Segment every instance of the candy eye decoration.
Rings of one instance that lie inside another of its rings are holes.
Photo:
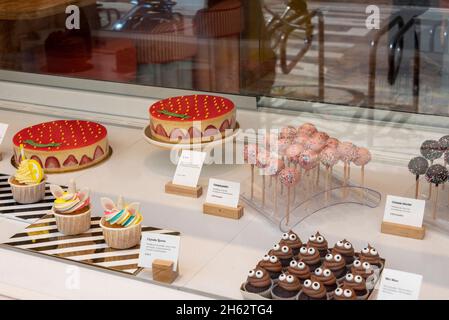
[[[280,282],[281,281],[285,281],[286,279],[286,275],[285,274],[281,274],[279,277]]]
[[[350,298],[352,295],[352,294],[351,290],[347,289],[344,290],[344,295],[346,298]]]
[[[338,287],[335,291],[335,295],[340,296],[343,294],[343,289],[339,288]]]
[[[321,286],[319,282],[313,282],[312,287],[315,291],[318,291],[319,290]]]
[[[363,250],[362,248],[362,253],[367,254],[368,254],[370,250],[368,249],[370,248],[364,248]]]
[[[343,241],[339,241],[335,244],[339,247],[343,247],[344,245]]]
[[[271,263],[276,263],[278,260],[279,259],[275,256],[271,256],[270,255],[269,260]]]
[[[289,251],[289,247],[285,246],[284,245],[281,249],[282,252],[284,253],[288,253]]]
[[[311,235],[309,238],[310,241],[315,241],[316,240],[316,236],[315,235]]]
[[[323,274],[323,270],[321,268],[317,268],[317,270],[316,268],[314,272],[315,274],[315,275],[319,276]]]
[[[302,254],[306,254],[307,252],[307,248],[305,247],[301,247],[300,250],[301,255]]]
[[[302,270],[305,269],[306,266],[304,262],[299,262],[297,265],[298,268]]]
[[[349,273],[350,274],[347,274],[345,278],[347,281],[351,282],[355,279],[354,278],[353,274]]]
[[[312,285],[312,281],[308,279],[309,280],[304,281],[303,285],[305,286],[303,287],[310,288]]]
[[[250,270],[248,273],[249,278],[250,277],[254,277],[255,275],[255,271],[254,270]]]
[[[355,260],[353,263],[354,267],[360,267],[361,266],[361,262],[359,260]]]
[[[263,272],[261,270],[257,270],[259,271],[256,271],[256,278],[261,279],[263,276]]]
[[[330,277],[331,275],[331,271],[328,269],[327,269],[323,271],[323,275],[326,277]]]
[[[273,247],[274,250],[277,251],[280,249],[280,245],[279,244],[275,244]]]
[[[376,256],[378,254],[376,249],[371,249],[370,252],[371,255]]]
[[[292,275],[288,275],[286,279],[288,283],[293,283],[294,281],[294,277]]]
[[[334,260],[338,262],[340,262],[342,260],[342,256],[338,254],[334,256]]]
[[[313,248],[309,248],[307,251],[309,255],[314,255],[315,253],[315,249]]]
[[[328,261],[332,261],[333,259],[333,255],[332,254],[328,254],[325,256],[325,260]]]
[[[290,241],[296,241],[297,240],[297,236],[294,234],[290,234],[288,238],[289,238]]]
[[[361,283],[362,283],[363,278],[359,275],[358,275],[354,277],[354,280],[355,282],[360,284]]]
[[[267,254],[268,255],[264,255],[263,260],[264,261],[269,261],[270,260],[270,256]]]
[[[344,245],[344,248],[349,250],[350,249],[352,248],[352,244],[348,242],[347,241]]]
[[[322,243],[324,242],[324,237],[320,236],[317,237],[317,242]]]
[[[293,268],[297,267],[298,263],[296,262],[298,261],[292,260],[289,265],[291,265],[289,266]]]
[[[366,262],[363,263],[363,268],[367,270],[370,269],[371,266],[370,263]]]
[[[284,240],[288,240],[289,238],[289,237],[288,233],[284,233],[282,236],[283,241]]]

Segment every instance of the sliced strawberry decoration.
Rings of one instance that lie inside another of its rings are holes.
[[[220,132],[216,129],[216,127],[212,125],[210,125],[205,129],[204,136],[206,136],[207,137],[216,135]]]
[[[60,164],[56,157],[51,157],[47,157],[47,158],[45,162],[45,168],[50,169],[55,169],[60,168]]]
[[[64,161],[63,166],[65,167],[69,167],[78,165],[78,161],[77,160],[73,155],[69,155],[70,156]]]
[[[169,138],[168,137],[168,135],[165,130],[161,125],[158,125],[156,128],[155,133],[156,131],[156,134],[161,136]]]
[[[94,153],[94,160],[97,159],[101,158],[104,154],[104,153],[103,149],[99,146],[97,146]]]
[[[226,130],[231,128],[231,126],[228,120],[226,119],[222,124],[220,128],[221,133],[222,132]]]
[[[79,165],[80,163],[81,167],[83,165],[85,165],[92,162],[93,160],[85,155],[81,158]]]

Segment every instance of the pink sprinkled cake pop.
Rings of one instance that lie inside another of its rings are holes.
[[[353,160],[354,164],[358,166],[364,166],[368,164],[371,161],[372,157],[370,152],[368,149],[361,147],[360,148],[356,148],[355,156]]]
[[[265,169],[266,175],[273,176],[278,175],[285,167],[285,162],[278,158],[271,158],[268,163],[268,164]]]
[[[339,154],[336,148],[328,147],[321,151],[320,156],[321,163],[326,167],[328,168],[332,167],[337,164],[340,159],[339,158]]]
[[[284,168],[279,174],[279,180],[283,186],[284,185],[288,190],[287,196],[286,215],[286,222],[287,226],[289,224],[290,214],[290,207],[291,189],[295,187],[299,182],[301,177],[301,175],[299,171],[293,168]]]
[[[297,164],[299,163],[299,159],[300,155],[304,150],[303,146],[299,144],[292,144],[286,151],[286,155],[288,159],[288,161],[296,165]]]
[[[310,149],[316,152],[320,152],[326,145],[327,140],[329,139],[329,135],[327,133],[321,132],[317,132],[312,136],[310,144]]]
[[[304,145],[310,140],[310,136],[307,135],[303,133],[298,133],[294,140],[294,143]]]
[[[254,165],[257,162],[258,146],[254,144],[244,145],[244,159],[246,163]]]
[[[280,138],[282,138],[292,140],[296,137],[297,133],[297,129],[296,128],[292,126],[290,126],[282,128],[280,134]]]
[[[319,161],[319,155],[315,151],[309,150],[304,150],[306,151],[302,152],[299,158],[299,165],[306,171],[308,171],[314,168],[318,165]]]
[[[349,142],[341,142],[338,146],[337,151],[338,149],[339,156],[342,161],[346,163],[348,163],[354,159],[355,158],[356,148],[353,143]]]
[[[277,134],[269,133],[268,134],[264,136],[264,146],[267,150],[271,150],[271,146],[278,142],[278,138],[279,138]]]
[[[259,151],[257,155],[256,164],[257,167],[261,169],[266,168],[270,160],[270,154],[267,150],[263,149],[259,149]]]
[[[326,145],[327,147],[338,148],[338,147],[340,143],[341,142],[337,139],[332,137],[327,140]]]
[[[314,134],[318,131],[314,125],[310,123],[306,123],[302,125],[298,128],[298,133],[300,134],[304,134],[308,136],[312,136]]]
[[[282,157],[286,155],[286,151],[291,144],[291,140],[283,138],[281,139],[279,139],[277,143],[278,145],[278,155]]]

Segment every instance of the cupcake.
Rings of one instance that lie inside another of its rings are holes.
[[[64,191],[59,185],[50,185],[50,190],[55,198],[52,210],[52,212],[55,218],[58,231],[66,235],[75,235],[83,233],[90,229],[91,223],[91,209],[89,193],[89,189],[77,190],[76,185],[74,180],[71,180],[67,191]]]
[[[314,272],[311,277],[311,280],[314,281],[321,283],[325,287],[327,292],[331,292],[335,290],[337,287],[337,281],[336,277],[330,269],[328,269],[317,268]]]
[[[277,284],[273,288],[271,292],[273,298],[277,300],[289,300],[296,299],[296,297],[299,293],[302,287],[300,280],[296,277],[288,273],[284,273],[279,276],[279,280]]]
[[[359,275],[363,277],[365,280],[369,277],[374,274],[374,270],[369,262],[362,262],[359,260],[354,260],[353,264],[351,267],[351,273],[355,275]]]
[[[8,182],[10,185],[13,197],[16,202],[22,204],[27,204],[39,202],[45,197],[45,185],[46,179],[42,167],[38,161],[30,159],[26,159],[23,154],[23,147],[21,147],[22,159],[15,174],[9,178]]]
[[[279,244],[275,244],[277,245],[274,245],[272,250],[270,250],[269,254],[272,255],[276,256],[280,261],[282,265],[282,267],[287,267],[293,257],[293,252],[291,248],[285,245]]]
[[[302,284],[305,280],[310,279],[311,274],[309,266],[301,260],[297,261],[295,260],[291,260],[290,264],[287,269],[287,272],[295,276],[299,279]]]
[[[303,261],[306,265],[307,264],[311,271],[313,271],[321,265],[321,261],[319,253],[315,248],[303,246],[303,248],[302,246],[298,255],[299,259]]]
[[[286,245],[292,249],[294,257],[295,256],[297,256],[301,247],[303,245],[298,235],[292,231],[287,232],[289,233],[284,233],[282,236],[281,244]]]
[[[347,300],[357,300],[357,297],[354,291],[351,287],[345,285],[343,286],[338,288],[334,291],[333,298],[335,300],[342,300],[340,301]]]
[[[368,247],[367,247],[363,249],[362,250],[359,255],[359,259],[363,262],[367,262],[371,264],[372,265],[379,267],[377,268],[382,268],[383,264],[381,259],[377,250],[370,245],[368,243]]]
[[[362,276],[358,275],[353,275],[352,273],[348,273],[345,277],[342,282],[342,286],[347,287],[353,289],[358,299],[366,299],[368,295],[368,291],[366,286],[366,282],[364,278]]]
[[[258,294],[264,297],[268,298],[270,297],[270,293],[272,286],[272,281],[267,271],[261,268],[257,267],[254,269],[249,271],[246,283],[245,282],[244,287],[245,291]]]
[[[267,254],[263,258],[258,264],[257,266],[264,269],[265,270],[269,273],[271,279],[275,280],[276,279],[281,275],[282,271],[282,265],[278,258],[276,256],[272,255],[271,256]]]
[[[345,261],[341,255],[339,254],[330,254],[330,253],[325,256],[325,259],[323,263],[323,268],[326,268],[331,270],[337,278],[339,278],[343,277],[346,273],[346,265]]]
[[[100,225],[102,229],[105,240],[109,247],[116,249],[127,249],[135,246],[140,243],[141,233],[141,228],[142,216],[139,212],[140,203],[132,203],[128,205],[124,204],[123,200],[120,196],[116,206],[110,198],[101,198],[101,202],[104,209],[104,217],[100,220]]]
[[[332,250],[332,254],[339,254],[342,256],[345,261],[346,265],[349,265],[353,263],[355,254],[354,249],[351,243],[345,239],[344,240],[338,241],[334,246]]]
[[[319,282],[308,279],[304,282],[302,291],[299,295],[298,300],[327,300],[327,292],[324,286],[324,285]]]
[[[307,244],[309,247],[313,247],[318,250],[321,257],[325,257],[328,252],[328,244],[325,238],[318,232],[314,235],[311,235],[308,240]]]

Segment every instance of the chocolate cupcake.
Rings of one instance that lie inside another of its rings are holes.
[[[374,274],[374,271],[370,263],[366,261],[364,262],[359,261],[361,260],[354,260],[353,264],[351,268],[351,273],[355,275],[359,275],[363,277],[366,281],[370,276]]]
[[[253,270],[249,271],[247,280],[243,288],[248,292],[252,293],[256,293],[265,296],[271,289],[272,285],[272,281],[267,271],[258,267]]]
[[[344,240],[338,241],[334,246],[332,250],[332,254],[340,254],[343,258],[345,261],[346,265],[352,264],[354,260],[354,256],[355,254],[354,249],[351,243],[345,239]]]
[[[312,275],[311,278],[312,281],[316,281],[322,283],[325,287],[327,292],[330,292],[334,291],[337,287],[337,280],[335,276],[331,270],[327,269],[317,268]]]
[[[357,297],[360,299],[366,298],[368,296],[368,292],[365,279],[362,276],[358,275],[353,275],[352,273],[348,273],[345,277],[342,283],[342,287],[343,286],[353,289]]]
[[[369,246],[363,249],[362,250],[359,255],[359,259],[363,262],[368,262],[372,265],[382,268],[383,264],[378,252],[378,251],[369,244],[367,245]]]
[[[323,263],[323,268],[326,268],[331,270],[337,278],[339,278],[343,277],[346,273],[346,263],[342,256],[339,254],[330,254],[330,253],[325,256],[325,259]]]
[[[342,301],[347,300],[357,300],[357,296],[353,289],[351,287],[344,285],[341,287],[337,288],[334,292],[333,299],[336,300]]]
[[[314,283],[313,281],[309,279],[304,282],[302,291],[301,292],[298,298],[298,300],[327,300],[327,293],[326,289],[322,283],[315,281]]]
[[[318,250],[313,247],[311,247],[307,246],[307,247],[304,246],[300,248],[300,251],[298,255],[298,258],[308,265],[308,266],[312,272],[321,265],[321,260],[320,255]]]
[[[300,280],[296,277],[288,273],[284,273],[279,276],[279,280],[277,284],[273,287],[272,291],[272,295],[274,299],[279,300],[287,299],[291,299],[296,297],[300,291],[302,287]]]
[[[305,280],[310,279],[311,274],[309,266],[303,261],[301,260],[297,261],[295,260],[291,260],[289,267],[287,269],[288,273],[293,275],[297,277],[300,281],[302,284]]]
[[[309,247],[313,247],[317,249],[318,250],[321,257],[325,257],[328,252],[328,244],[325,238],[318,232],[314,235],[311,235],[307,244]]]
[[[281,244],[278,244],[274,245],[272,250],[270,250],[269,255],[273,255],[277,257],[280,261],[282,265],[282,267],[287,267],[293,257],[293,252],[291,248],[286,245]]]
[[[292,249],[294,257],[298,255],[299,251],[303,244],[298,235],[292,231],[287,232],[289,233],[284,233],[282,236],[281,244],[286,245]]]
[[[273,280],[278,279],[282,272],[282,265],[278,258],[277,257],[273,255],[271,256],[267,254],[263,258],[258,264],[257,267],[259,267],[265,270],[269,273],[271,279]]]

